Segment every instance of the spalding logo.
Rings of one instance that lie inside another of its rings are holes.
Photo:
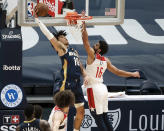
[[[8,36],[7,34],[2,34],[2,39],[21,39],[21,34],[14,34],[14,32],[13,31],[9,31],[9,32]]]
[[[2,89],[1,94],[1,100],[4,105],[5,106],[11,108],[17,107],[21,102],[23,98],[23,94],[21,88],[14,84],[11,84],[6,86]]]

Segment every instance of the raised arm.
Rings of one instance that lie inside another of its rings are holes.
[[[113,65],[112,64],[108,58],[106,58],[107,62],[107,69],[114,74],[118,76],[125,77],[135,77],[140,78],[139,72],[129,72],[122,70],[119,69]]]
[[[82,36],[83,44],[86,51],[88,55],[88,59],[93,59],[93,61],[95,56],[94,55],[95,53],[93,49],[90,45],[88,38],[88,34],[86,28],[85,22],[83,22]]]
[[[40,28],[40,29],[42,32],[48,39],[51,43],[52,45],[59,54],[60,55],[64,55],[62,54],[66,52],[66,47],[54,37],[54,36],[47,28],[38,18],[37,15],[37,5],[35,8],[35,12],[34,10],[35,14],[35,20],[38,25]]]

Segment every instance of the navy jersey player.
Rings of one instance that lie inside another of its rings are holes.
[[[53,47],[57,52],[61,59],[62,63],[62,68],[61,72],[62,76],[62,79],[60,91],[67,89],[69,89],[73,92],[75,96],[75,100],[76,116],[74,122],[74,131],[78,131],[80,128],[82,121],[84,117],[84,98],[81,86],[80,79],[80,77],[81,73],[84,77],[85,75],[84,70],[81,63],[80,64],[79,57],[77,51],[70,46],[68,40],[66,39],[66,35],[65,31],[60,31],[54,35],[51,33],[50,32],[47,28],[37,17],[37,15],[35,15],[35,20],[39,26],[44,35],[49,39]],[[37,6],[35,9],[35,14],[37,14]]]
[[[139,72],[129,72],[121,70],[117,68],[113,65],[112,64],[109,59],[103,56],[108,50],[108,44],[104,41],[100,41],[93,46],[93,48],[91,47],[88,39],[88,35],[86,29],[85,22],[83,22],[83,31],[82,36],[84,47],[88,55],[87,61],[86,72],[88,75],[90,79],[88,82],[87,88],[87,92],[89,107],[91,109],[91,113],[94,118],[99,130],[104,131],[113,131],[113,128],[111,123],[110,122],[107,114],[108,110],[108,91],[106,85],[103,84],[103,75],[106,69],[107,69],[111,72],[119,76],[126,77],[140,77]]]
[[[51,129],[49,123],[47,121],[34,118],[34,106],[30,104],[28,104],[25,106],[24,113],[25,117],[25,121],[21,123],[21,124],[17,126],[16,131],[51,131]]]
[[[42,118],[43,108],[39,105],[34,105],[34,117],[37,119],[41,119]]]

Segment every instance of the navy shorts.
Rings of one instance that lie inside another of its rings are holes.
[[[65,85],[65,90],[70,90],[74,93],[75,97],[75,104],[81,103],[84,102],[84,98],[83,91],[82,91],[80,79],[72,79],[72,80],[68,82],[68,80]]]
[[[75,104],[81,103],[84,102],[84,98],[83,91],[82,91],[80,79],[70,79],[72,80],[66,81],[65,86],[65,90],[70,90],[74,93],[75,97]],[[53,91],[53,95],[54,95],[58,92],[59,92],[62,85],[62,81],[64,80],[62,80],[58,78],[58,79],[55,80]]]

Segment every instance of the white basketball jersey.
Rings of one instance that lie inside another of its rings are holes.
[[[106,57],[101,56],[100,54],[96,54],[96,56],[94,62],[90,65],[87,64],[86,69],[86,71],[87,75],[88,75],[93,78],[98,82],[103,82],[103,75],[105,71],[107,68],[107,62],[105,58]]]
[[[48,123],[50,124],[51,129],[53,129],[53,117],[54,113],[58,112],[56,111],[61,111],[62,112],[60,108],[56,106],[52,109],[50,116],[49,117]],[[62,123],[60,124],[59,129],[61,131],[65,131],[66,130],[67,118],[67,114],[63,113],[64,115],[64,119]]]

